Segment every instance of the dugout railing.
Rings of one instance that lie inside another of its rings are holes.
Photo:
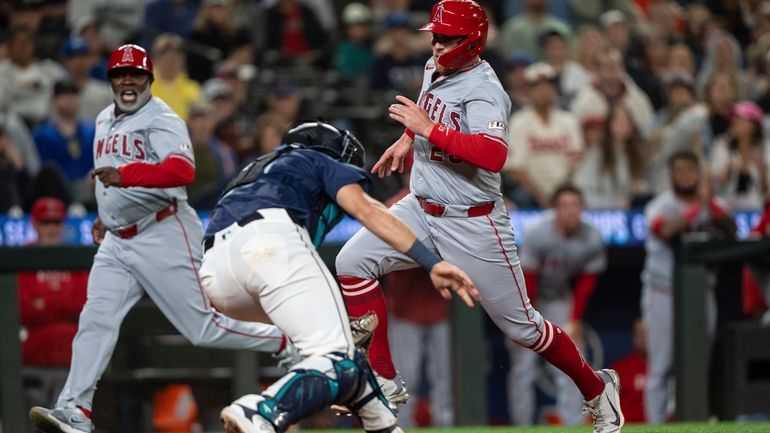
[[[21,345],[19,337],[20,323],[18,304],[17,272],[45,269],[52,270],[82,270],[90,268],[96,251],[95,247],[73,246],[31,247],[0,247],[0,416],[3,432],[19,432],[28,430],[22,376]],[[456,301],[452,303],[453,325],[453,366],[455,405],[455,420],[458,425],[480,425],[486,422],[486,409],[484,383],[486,365],[483,338],[483,314],[479,306],[470,310]],[[252,351],[233,351],[232,388],[234,394],[241,395],[254,392],[259,386],[260,375],[258,359]],[[333,264],[340,246],[331,245],[322,247],[319,252],[327,264]],[[121,340],[129,336],[130,328],[122,327]],[[180,370],[186,365],[179,365]]]
[[[676,380],[676,420],[681,421],[704,421],[710,417],[709,407],[710,398],[709,373],[710,357],[707,331],[706,300],[706,289],[709,272],[707,267],[733,262],[743,263],[754,261],[765,266],[770,262],[770,239],[735,241],[720,240],[708,241],[690,240],[682,242],[676,250],[674,317],[674,352],[675,362],[674,373]]]

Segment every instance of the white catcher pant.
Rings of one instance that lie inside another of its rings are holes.
[[[264,219],[254,220],[242,227],[234,224],[216,233],[214,246],[205,253],[200,273],[203,286],[215,307],[220,311],[238,317],[262,310],[270,320],[289,337],[304,357],[318,356],[333,352],[352,354],[354,349],[346,309],[336,282],[315,249],[307,231],[294,223],[284,209],[261,209]]]

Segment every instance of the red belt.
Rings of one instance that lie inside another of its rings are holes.
[[[138,225],[139,224],[135,223],[131,225],[120,230],[111,231],[112,233],[119,237],[123,239],[128,239],[132,238],[138,234]],[[162,209],[155,213],[155,221],[159,222],[176,213],[177,210],[176,203],[173,203],[168,206]]]
[[[421,197],[417,197],[420,206],[426,214],[437,217],[442,217],[445,213],[447,208],[445,205],[429,201],[426,199]],[[495,206],[495,202],[489,202],[484,204],[475,206],[468,207],[466,212],[468,217],[475,217],[487,215],[491,213]]]

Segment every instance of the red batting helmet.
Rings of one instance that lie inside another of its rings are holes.
[[[115,49],[111,54],[108,61],[107,70],[108,78],[112,70],[120,68],[132,68],[142,70],[153,76],[153,64],[149,55],[145,49],[137,45],[131,44],[126,44]]]
[[[438,59],[438,63],[442,66],[449,69],[459,68],[472,60],[484,50],[488,31],[488,20],[484,9],[473,0],[442,0],[433,7],[429,23],[418,30],[450,36],[466,36],[463,40],[455,47],[441,55]]]

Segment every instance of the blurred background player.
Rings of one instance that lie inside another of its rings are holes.
[[[607,261],[605,248],[600,232],[590,224],[582,220],[583,200],[580,190],[571,185],[566,184],[557,188],[552,197],[552,211],[545,214],[539,221],[528,228],[523,237],[525,241],[521,248],[520,259],[530,301],[546,319],[563,328],[575,341],[578,347],[584,347],[584,341],[582,319],[599,276],[605,269]],[[514,423],[518,425],[532,424],[535,413],[535,397],[534,386],[540,370],[535,352],[510,344],[509,348],[513,367],[509,375],[509,400]],[[555,371],[557,409],[562,422],[567,425],[583,424],[584,417],[581,411],[582,401],[579,391],[565,374]]]
[[[645,422],[644,394],[647,381],[647,342],[646,331],[643,320],[639,317],[633,321],[633,348],[628,354],[613,363],[611,368],[617,372],[620,378],[621,388],[621,406],[627,422],[634,423],[641,423]]]
[[[382,278],[382,285],[389,305],[389,334],[394,363],[407,383],[411,383],[416,386],[414,395],[398,411],[399,424],[405,428],[423,426],[418,417],[420,398],[417,392],[427,388],[428,426],[448,427],[453,425],[453,391],[451,331],[449,320],[449,303],[439,295],[433,287],[427,273],[420,268],[389,273]],[[413,157],[406,161],[404,172],[401,177],[403,188],[385,203],[389,208],[409,193],[409,181]]]
[[[88,276],[88,271],[41,270],[33,272],[19,272],[18,277],[20,313],[22,329],[22,354],[24,369],[24,381],[28,407],[39,405],[49,406],[54,404],[65,383],[72,353],[71,348],[72,341],[77,331],[79,314],[86,300],[86,291]],[[51,197],[41,197],[34,202],[31,212],[32,225],[37,237],[34,246],[52,246],[61,245],[64,235],[65,205],[61,200]]]
[[[646,422],[658,424],[667,421],[669,412],[670,390],[669,384],[673,373],[673,351],[674,325],[673,296],[674,246],[686,234],[692,232],[707,232],[712,235],[731,238],[735,236],[736,225],[726,205],[721,199],[714,197],[701,168],[700,161],[695,153],[688,151],[679,151],[669,158],[669,168],[671,189],[656,196],[644,209],[649,227],[649,236],[645,242],[646,258],[641,278],[643,283],[641,302],[642,315],[647,332],[648,378],[645,396]],[[712,333],[716,324],[716,307],[713,289],[716,277],[712,273],[706,299],[708,325]]]

